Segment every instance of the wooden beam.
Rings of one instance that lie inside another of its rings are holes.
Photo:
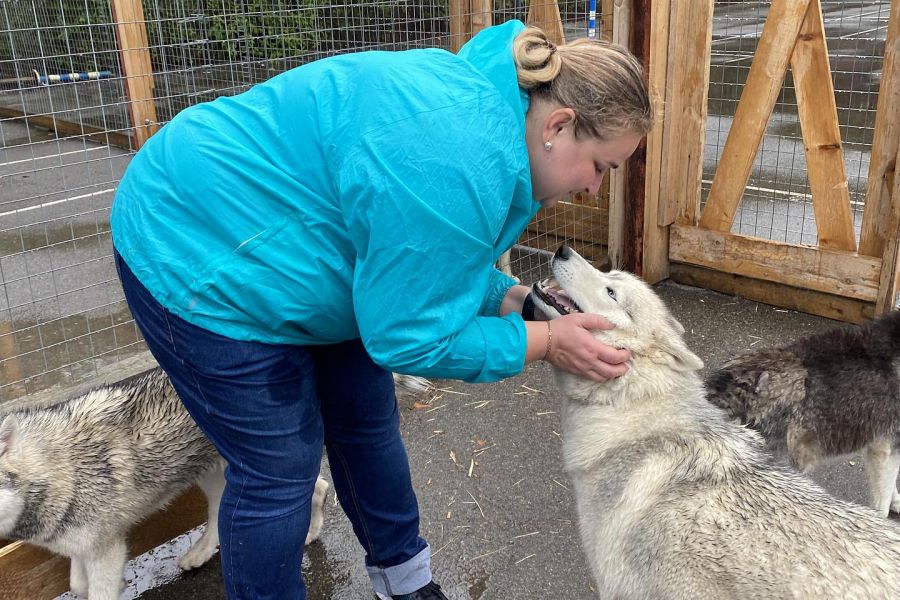
[[[471,17],[469,9],[469,0],[449,0],[449,21],[450,43],[450,50],[456,54],[471,37]]]
[[[654,103],[655,119],[654,127],[647,136],[646,166],[644,187],[645,207],[643,230],[643,263],[642,276],[651,284],[668,277],[669,258],[668,231],[658,225],[660,204],[662,200],[661,183],[664,141],[669,123],[669,85],[671,69],[670,61],[671,41],[673,36],[672,25],[676,2],[652,2],[650,49],[647,63],[649,92]]]
[[[623,267],[638,275],[650,277],[649,281],[656,281],[659,273],[645,271],[644,252],[647,235],[655,236],[660,234],[655,225],[655,219],[650,223],[644,214],[647,209],[646,193],[647,155],[647,138],[641,141],[636,150],[627,162],[625,189],[625,213],[623,233],[624,244],[623,255]],[[643,65],[645,78],[649,77],[651,49],[651,6],[660,3],[649,0],[632,0],[628,39],[628,47]],[[659,247],[653,239],[650,247]],[[650,267],[655,268],[657,263],[653,262]]]
[[[566,42],[558,4],[556,0],[534,0],[529,3],[529,9],[526,23],[540,27],[546,34],[549,40],[560,46]]]
[[[56,136],[61,138],[70,137],[83,137],[104,145],[109,145],[128,150],[132,149],[132,141],[129,135],[119,132],[106,130],[81,123],[66,121],[50,115],[31,115],[19,110],[4,107],[0,107],[0,118],[20,119],[30,126],[35,126],[53,131]]]
[[[741,276],[691,265],[672,263],[670,270],[671,279],[679,283],[711,290],[734,296],[738,296],[771,305],[852,323],[862,323],[870,320],[874,317],[873,304],[829,294]]]
[[[154,100],[154,88],[153,73],[142,3],[142,0],[111,0],[112,17],[115,22],[123,77],[128,101],[128,108],[134,130],[135,149],[139,149],[143,144],[159,127]]]
[[[876,114],[860,240],[859,253],[871,256],[881,256],[885,250],[886,241],[895,232],[890,225],[896,217],[891,214],[897,212],[896,196],[892,196],[898,155],[900,151],[900,0],[892,0]]]
[[[471,34],[474,35],[480,31],[492,25],[492,0],[470,0],[471,14]]]
[[[900,309],[900,257],[897,256],[900,252],[900,177],[895,177],[892,193],[892,210],[889,216],[889,227],[887,231],[892,234],[886,240],[882,260],[882,268],[879,283],[879,290],[876,305],[876,314],[880,315],[895,309]]]
[[[50,600],[69,590],[69,560],[42,548],[19,542],[13,542],[0,547],[0,598],[12,600]],[[134,528],[128,537],[129,555],[137,556],[205,522],[207,515],[205,497],[198,489],[192,488],[166,509],[156,513]]]
[[[850,206],[849,190],[843,155],[836,103],[826,42],[820,0],[811,0],[793,52],[791,63],[807,163],[818,237],[818,245],[823,248],[856,252],[856,242]]]
[[[618,168],[611,171],[609,178],[609,201],[608,242],[609,262],[612,267],[618,269],[624,266],[624,245],[627,162]],[[603,23],[604,32],[612,42],[629,48],[629,36],[631,13],[630,0],[606,0],[603,5],[606,17]],[[655,173],[651,166],[650,173]],[[657,127],[662,128],[661,122]],[[661,3],[668,6],[667,2]]]
[[[615,37],[614,28],[616,25],[615,9],[617,5],[623,5],[627,6],[626,0],[601,0],[597,4],[597,25],[598,23],[597,34],[598,38],[615,41]]]
[[[691,2],[674,3],[670,29],[670,45],[668,61],[668,91],[666,97],[666,119],[662,153],[661,186],[666,192],[659,199],[658,226],[666,226],[675,222],[696,225],[700,217],[700,202],[709,84],[713,13],[713,0],[695,0]]]
[[[814,247],[789,244],[734,234],[713,231],[687,226],[673,225],[670,229],[670,257],[672,261],[700,266],[749,277],[860,300],[874,305],[877,298],[882,259]]]
[[[810,0],[773,0],[735,114],[712,184],[700,222],[700,227],[722,232],[730,231],[733,220],[749,178],[753,163],[777,98],[781,91],[786,72],[801,25],[806,15]]]

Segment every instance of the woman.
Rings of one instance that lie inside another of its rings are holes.
[[[118,188],[111,220],[116,262],[129,305],[152,353],[170,377],[189,411],[228,463],[219,524],[223,574],[229,599],[306,598],[299,568],[322,447],[327,449],[335,490],[366,553],[366,567],[378,598],[445,598],[431,578],[429,545],[418,535],[419,514],[402,439],[391,371],[485,383],[519,374],[527,363],[543,359],[562,369],[599,380],[624,374],[628,353],[599,344],[589,331],[611,326],[597,315],[573,314],[549,321],[524,320],[521,314],[528,290],[492,268],[498,257],[515,242],[537,210],[580,190],[596,194],[606,171],[626,161],[651,125],[651,107],[639,63],[625,51],[587,39],[557,49],[541,31],[515,21],[481,31],[456,55],[440,50],[359,53],[323,59],[289,71],[237,95],[184,109],[136,154]]]

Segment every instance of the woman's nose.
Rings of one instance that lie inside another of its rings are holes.
[[[587,191],[589,195],[593,195],[598,193],[602,184],[606,172],[599,174],[594,180],[588,188]]]

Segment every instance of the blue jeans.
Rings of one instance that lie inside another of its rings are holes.
[[[324,346],[290,346],[238,341],[199,328],[169,312],[151,296],[116,252],[116,265],[130,310],[154,357],[168,375],[186,408],[227,462],[226,485],[219,515],[220,553],[227,597],[234,600],[306,599],[300,570],[305,536],[310,521],[312,492],[320,469],[323,443],[327,450],[334,488],[366,555],[366,565],[376,591],[386,595],[410,593],[431,581],[429,545],[419,536],[419,515],[416,497],[412,487],[407,455],[399,430],[399,415],[392,375],[373,363],[359,340]]]

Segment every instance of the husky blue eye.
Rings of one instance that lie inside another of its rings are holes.
[[[606,289],[609,296],[614,300],[616,300],[616,294],[614,290],[612,288],[608,287]]]

